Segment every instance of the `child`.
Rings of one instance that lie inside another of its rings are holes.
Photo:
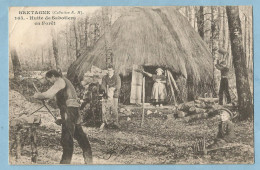
[[[233,116],[232,112],[227,109],[221,109],[219,110],[220,114],[220,117],[221,121],[219,125],[218,126],[218,133],[216,139],[215,138],[214,143],[208,146],[208,149],[212,149],[214,148],[221,147],[227,143],[231,143],[233,141],[234,135],[234,126],[231,120]]]

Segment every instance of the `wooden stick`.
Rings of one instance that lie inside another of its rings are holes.
[[[231,148],[236,147],[240,147],[243,145],[236,145],[232,146],[228,145],[229,146],[224,146],[211,149],[207,149],[208,152],[217,150],[222,149]]]
[[[15,140],[16,144],[16,149],[15,147],[16,151],[16,159],[20,159],[21,157],[21,129],[18,129],[17,133],[16,134]]]
[[[142,88],[142,116],[141,127],[143,127],[144,119],[144,106],[145,92],[145,77],[143,77]]]
[[[32,153],[31,157],[31,161],[35,163],[36,163],[37,159],[38,152],[37,147],[37,129],[36,125],[32,124],[34,125],[31,125],[29,131],[31,146],[31,152],[32,150],[31,154]]]
[[[168,78],[170,81],[169,82],[172,95],[174,102],[175,107],[177,104],[176,105],[176,100],[174,92],[172,85],[172,83],[170,79],[169,73],[168,69],[167,72],[166,70]]]
[[[170,71],[168,71],[169,75],[170,78],[174,86],[177,91],[178,93],[179,91],[178,87]]]

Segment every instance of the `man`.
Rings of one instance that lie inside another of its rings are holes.
[[[47,81],[53,83],[53,85],[50,89],[45,92],[41,93],[35,93],[34,98],[43,100],[46,99],[50,99],[56,97],[56,101],[58,106],[60,110],[61,118],[55,123],[62,124],[62,129],[61,144],[63,149],[63,153],[62,158],[60,162],[62,164],[70,164],[71,162],[73,151],[73,137],[78,141],[79,145],[83,151],[84,160],[86,164],[92,164],[92,152],[91,147],[89,141],[80,124],[80,120],[79,109],[80,105],[77,100],[77,96],[76,91],[74,87],[70,81],[66,78],[61,76],[59,72],[55,70],[51,70],[46,73],[45,77]]]
[[[103,127],[105,122],[107,124],[113,123],[118,129],[119,127],[118,108],[118,99],[120,92],[121,84],[121,80],[119,76],[120,75],[116,75],[114,70],[113,66],[109,65],[107,69],[108,69],[108,73],[107,75],[103,77],[102,81],[101,88],[105,93],[108,101],[110,101],[112,106],[107,110],[111,110],[113,112],[109,114],[113,115],[112,116],[110,122],[107,120],[106,119],[109,119],[107,114],[105,119],[103,124],[101,126],[101,130]]]
[[[227,66],[225,61],[221,61],[223,62],[216,64],[216,68],[220,70],[221,72],[221,77],[219,93],[219,104],[222,105],[223,105],[223,94],[225,93],[227,100],[227,104],[231,103],[231,99],[229,91],[228,77],[229,69]]]

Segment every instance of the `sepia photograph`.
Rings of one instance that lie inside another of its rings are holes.
[[[9,150],[9,165],[53,165],[66,164],[81,165],[85,164],[98,165],[147,165],[244,164],[255,164],[254,123],[254,69],[253,6],[247,6],[77,6],[51,7],[9,7]]]

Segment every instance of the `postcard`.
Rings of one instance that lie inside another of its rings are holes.
[[[255,158],[254,131],[254,88],[253,80],[254,72],[253,10],[253,6],[74,6],[32,7],[9,7],[9,165],[57,165],[61,164],[122,165],[153,165],[242,164],[254,164]]]

